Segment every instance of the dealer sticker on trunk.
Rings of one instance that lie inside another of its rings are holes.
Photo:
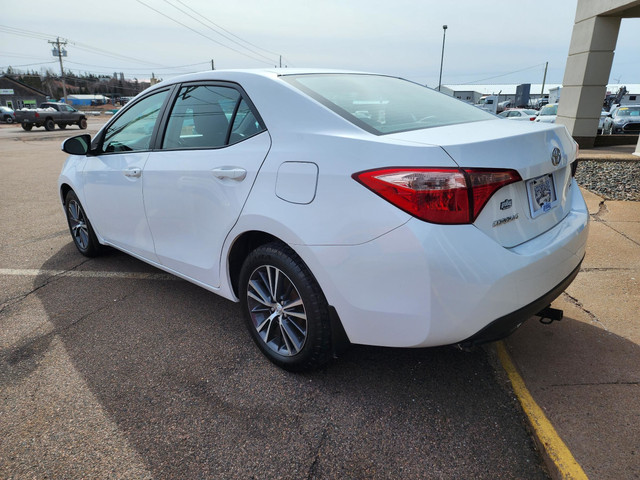
[[[553,174],[550,173],[527,181],[527,191],[529,199],[530,210],[532,218],[535,218],[542,214],[547,212],[553,208],[557,202],[557,198],[554,181]]]

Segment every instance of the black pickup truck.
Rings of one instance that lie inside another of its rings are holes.
[[[20,123],[24,130],[29,131],[34,127],[40,127],[44,126],[47,131],[54,131],[56,124],[60,129],[64,129],[69,125],[78,125],[80,129],[87,129],[87,119],[83,113],[64,103],[45,102],[40,105],[38,109],[23,109],[15,111],[15,121]]]

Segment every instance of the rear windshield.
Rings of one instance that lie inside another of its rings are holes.
[[[558,104],[548,104],[541,109],[538,116],[557,115]]]
[[[282,76],[284,80],[321,103],[352,123],[369,132],[378,135],[463,123],[495,119],[496,117],[473,106],[415,83],[398,78],[375,75],[359,74],[307,74]]]

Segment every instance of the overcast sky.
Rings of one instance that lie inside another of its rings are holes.
[[[432,86],[437,86],[442,45],[443,23],[447,25],[442,84],[487,83],[542,83],[545,62],[549,62],[547,83],[561,83],[575,16],[576,0],[451,0],[314,0],[244,0],[240,2],[208,0],[110,0],[106,2],[67,0],[61,2],[0,0],[0,67],[27,70],[51,69],[59,74],[59,66],[47,41],[59,37],[68,40],[65,68],[78,73],[110,74],[123,71],[127,78],[147,79],[152,75],[165,79],[179,74],[209,69],[213,58],[216,69],[270,67],[281,63],[290,67],[328,67],[396,74]],[[624,19],[622,24],[609,83],[640,83],[640,19]]]

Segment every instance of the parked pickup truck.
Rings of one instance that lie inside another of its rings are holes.
[[[85,115],[72,107],[64,103],[45,102],[41,104],[38,109],[23,109],[15,111],[15,121],[20,123],[22,127],[25,131],[29,131],[34,127],[40,127],[44,126],[47,131],[54,130],[56,124],[60,129],[64,129],[69,125],[78,125],[80,129],[87,129],[87,121]]]

